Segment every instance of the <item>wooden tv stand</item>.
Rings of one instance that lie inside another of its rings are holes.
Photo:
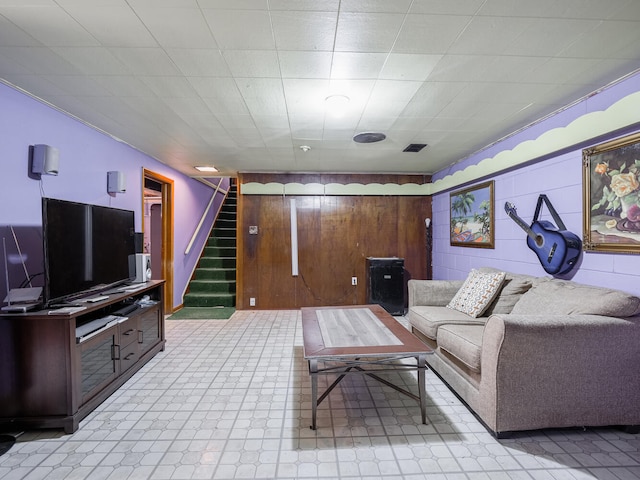
[[[164,281],[151,281],[140,285],[140,289],[132,293],[109,293],[107,299],[94,303],[81,303],[86,309],[72,314],[50,314],[48,310],[16,314],[0,314],[0,430],[5,432],[33,428],[63,428],[66,433],[73,433],[79,428],[79,422],[106,399],[165,346],[164,311],[163,307]],[[155,304],[138,309],[127,315],[123,321],[116,320],[80,340],[76,339],[76,328],[99,319],[107,317],[123,307],[148,295]]]

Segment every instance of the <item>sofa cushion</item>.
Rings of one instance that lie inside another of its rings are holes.
[[[514,307],[511,313],[516,314],[552,314],[556,315],[571,314],[581,314],[600,315],[616,317],[629,317],[640,313],[640,298],[624,292],[607,288],[584,285],[569,281],[557,279],[549,279],[538,283],[521,297]]]
[[[483,315],[488,317],[493,314],[509,314],[522,295],[527,292],[538,279],[538,278],[530,275],[518,274],[506,272],[505,279],[500,290],[493,301],[486,310]],[[500,271],[491,267],[482,267],[477,270],[484,273],[495,273]]]
[[[447,352],[456,358],[474,372],[480,372],[481,364],[482,336],[483,337],[484,326],[480,325],[443,325],[438,329],[437,342],[440,349]]]
[[[438,328],[443,325],[448,324],[473,324],[484,325],[487,319],[486,317],[474,318],[461,312],[440,306],[412,306],[409,311],[407,316],[410,324],[424,335],[432,340],[436,340]]]
[[[480,316],[488,307],[499,291],[505,278],[505,272],[499,272],[483,273],[473,268],[464,283],[446,307],[469,315],[474,318]]]

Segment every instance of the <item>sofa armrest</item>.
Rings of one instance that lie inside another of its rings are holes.
[[[465,280],[408,280],[408,307],[419,305],[427,306],[446,306],[455,295],[463,284]]]
[[[533,422],[538,429],[546,426],[607,425],[640,425],[640,411],[637,407],[637,399],[640,394],[640,376],[637,371],[640,360],[638,341],[640,337],[640,321],[639,317],[621,318],[591,315],[529,315],[499,314],[489,317],[484,329],[481,361],[482,391],[492,393],[480,402],[488,410],[481,413],[490,416],[488,423],[494,424],[496,431],[517,430]]]

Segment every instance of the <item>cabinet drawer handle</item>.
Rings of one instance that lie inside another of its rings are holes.
[[[116,344],[114,344],[111,346],[112,360],[119,360],[120,358],[120,345]],[[116,354],[116,350],[117,348],[117,352]]]
[[[139,330],[138,333],[138,343],[140,343],[140,344],[144,343],[144,332],[141,330]]]
[[[134,352],[133,352],[129,354],[123,359],[125,360],[129,360],[136,355],[135,354]]]
[[[122,334],[128,336],[134,333],[135,331],[135,329],[130,329],[125,332]]]

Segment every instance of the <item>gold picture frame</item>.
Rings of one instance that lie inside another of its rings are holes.
[[[592,251],[626,253],[640,253],[640,132],[611,141],[583,150],[583,230],[583,247],[585,251]]]
[[[495,235],[494,230],[494,181],[490,181],[450,193],[450,245],[477,248],[494,248]]]

